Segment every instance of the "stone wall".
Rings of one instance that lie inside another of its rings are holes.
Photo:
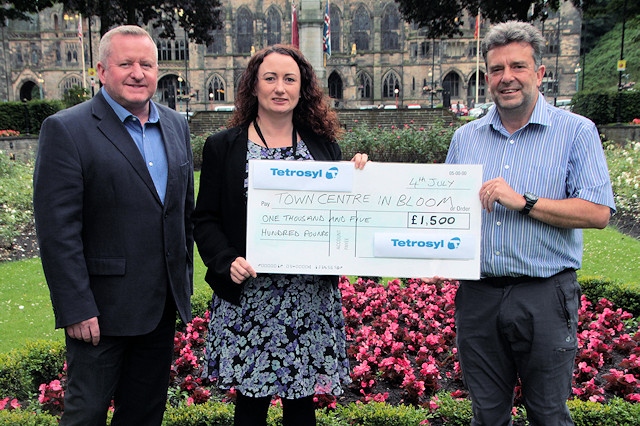
[[[6,137],[0,138],[0,151],[3,155],[7,155],[12,159],[24,161],[34,160],[35,156],[35,153],[37,149],[37,136],[31,137],[28,136],[24,137]]]
[[[629,141],[640,141],[640,126],[636,125],[610,125],[606,126],[602,126],[599,128],[599,132],[604,135],[605,139],[607,140],[616,142],[617,144],[624,145]]]

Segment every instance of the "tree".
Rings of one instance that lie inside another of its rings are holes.
[[[177,22],[186,31],[189,38],[198,43],[210,43],[214,40],[210,31],[221,27],[222,21],[220,14],[222,9],[220,0],[113,0],[62,0],[65,9],[81,13],[86,16],[98,16],[101,21],[101,34],[105,33],[114,26],[124,24],[145,25],[151,22],[154,28],[161,28],[160,37],[172,39],[176,37],[174,27]]]
[[[30,15],[53,5],[57,1],[53,0],[16,0],[11,2],[4,0],[0,6],[0,26],[5,26],[7,20],[19,20],[30,21],[31,17]]]
[[[459,27],[465,23],[462,21],[463,13],[466,9],[474,16],[480,10],[483,18],[488,19],[492,22],[502,22],[514,19],[525,21],[532,21],[538,19],[546,19],[547,12],[558,10],[561,0],[395,0],[402,14],[407,21],[417,23],[427,31],[427,37],[432,38],[451,37],[462,34]],[[579,3],[582,0],[571,0]]]

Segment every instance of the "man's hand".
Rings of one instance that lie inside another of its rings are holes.
[[[69,337],[87,342],[87,343],[91,342],[95,346],[97,346],[100,340],[100,330],[98,321],[97,316],[89,319],[66,327],[66,331]]]

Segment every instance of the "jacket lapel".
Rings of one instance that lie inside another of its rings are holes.
[[[92,111],[94,115],[98,120],[97,128],[121,153],[127,160],[154,196],[159,204],[161,202],[152,179],[144,162],[142,155],[130,135],[126,128],[104,98],[100,92],[92,99]]]

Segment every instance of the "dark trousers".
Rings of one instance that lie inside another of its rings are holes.
[[[271,396],[258,398],[248,397],[238,393],[237,395],[234,418],[234,426],[266,426],[268,409],[271,402]],[[283,409],[283,426],[316,426],[315,409],[312,396],[296,399],[282,399]]]
[[[65,406],[60,426],[104,426],[109,405],[113,398],[115,409],[111,425],[116,426],[147,425],[154,426],[161,425],[165,409],[174,342],[176,313],[174,303],[167,304],[161,320],[156,329],[146,335],[126,337],[102,336],[97,346],[67,337],[67,373],[68,379],[64,402]]]
[[[514,387],[519,376],[522,384],[522,392],[529,422],[533,426],[551,425],[556,426],[573,425],[566,402],[571,393],[571,385],[577,347],[577,321],[581,293],[575,272],[570,270],[546,279],[533,278],[516,284],[506,282],[461,281],[456,297],[456,314],[457,342],[463,379],[470,393],[474,417],[472,422],[474,426],[487,425],[491,426],[510,425],[514,394]]]

